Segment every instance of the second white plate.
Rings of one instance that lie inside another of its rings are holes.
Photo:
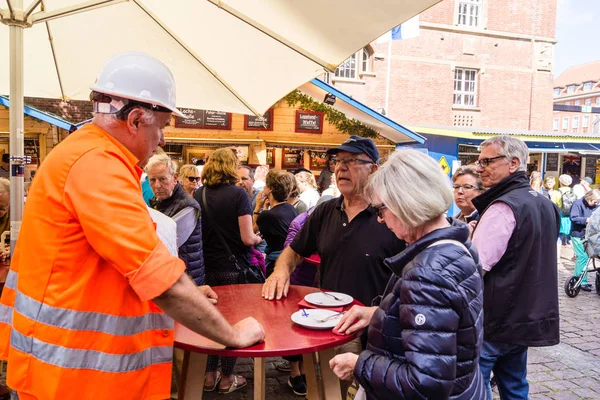
[[[314,329],[322,329],[322,330],[334,328],[342,317],[343,314],[331,310],[323,309],[302,309],[292,314],[291,318],[293,322],[307,328]]]
[[[353,297],[349,295],[337,292],[317,292],[306,295],[304,299],[309,303],[314,305],[326,307],[333,307],[344,306],[349,304],[353,302]]]

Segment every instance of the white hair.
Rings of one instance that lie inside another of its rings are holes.
[[[177,171],[177,167],[168,155],[164,154],[154,154],[148,161],[144,169],[146,173],[153,167],[157,165],[166,165],[171,175],[175,176]]]
[[[572,183],[572,178],[571,176],[566,174],[563,174],[559,176],[559,183],[564,186],[570,186]]]
[[[497,144],[502,148],[502,155],[510,159],[513,158],[519,158],[520,164],[518,171],[527,171],[527,162],[529,155],[529,150],[526,144],[521,140],[508,135],[502,135],[493,137],[482,142],[480,146],[482,149],[488,145]]]
[[[365,189],[366,196],[372,203],[375,198],[382,203],[404,224],[410,229],[414,229],[423,224],[437,218],[449,209],[453,201],[453,192],[450,181],[436,161],[429,156],[416,150],[405,149],[393,152],[383,166],[370,176]]]

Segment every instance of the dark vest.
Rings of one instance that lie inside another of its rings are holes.
[[[196,227],[186,242],[179,247],[179,257],[186,263],[186,271],[198,286],[205,284],[205,272],[202,242],[202,233],[200,211],[200,207],[196,200],[186,193],[181,185],[177,184],[171,197],[162,201],[157,201],[154,197],[151,201],[151,207],[170,217],[175,216],[178,212],[187,207],[192,207],[197,210],[198,217]]]
[[[506,178],[481,195],[473,199],[473,203],[483,217],[489,206],[496,202],[503,202],[511,208],[515,216],[516,226],[505,253],[496,265],[484,276],[484,336],[486,341],[505,343],[527,346],[551,346],[559,343],[559,320],[557,262],[556,244],[560,225],[560,214],[558,208],[548,199],[531,188],[525,172],[517,172]]]

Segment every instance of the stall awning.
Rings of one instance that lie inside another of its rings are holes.
[[[25,105],[24,108],[24,114],[39,120],[69,131],[76,130],[76,125],[57,116],[47,112],[42,111],[33,107]],[[10,108],[10,101],[8,97],[0,95],[0,105]]]
[[[421,134],[435,135],[465,139],[470,139],[476,141],[482,141],[493,136],[504,135],[508,135],[513,136],[527,142],[544,143],[549,143],[553,146],[557,144],[565,144],[569,143],[576,144],[590,144],[600,148],[600,136],[596,134],[567,133],[561,132],[536,131],[524,130],[510,130],[467,127],[428,126],[427,126],[411,126],[410,129]]]
[[[326,94],[332,94],[336,96],[336,101],[333,107],[342,112],[349,118],[353,118],[370,127],[377,131],[380,135],[395,143],[418,143],[423,144],[426,139],[420,135],[388,118],[354,99],[330,85],[318,79],[313,79],[297,89],[312,97],[317,101],[322,102]]]
[[[525,140],[525,141],[531,153],[561,153],[572,152],[579,153],[583,155],[600,155],[600,144],[569,142],[533,142]],[[473,139],[457,138],[457,144],[467,146],[478,147],[484,139]]]

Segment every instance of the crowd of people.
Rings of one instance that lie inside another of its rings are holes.
[[[109,60],[92,89],[94,120],[69,136],[47,156],[31,186],[19,238],[0,304],[0,357],[8,360],[8,384],[19,399],[73,398],[72,387],[101,399],[120,393],[126,398],[166,398],[170,390],[168,377],[181,372],[181,358],[173,352],[173,318],[197,333],[230,347],[247,347],[265,339],[264,327],[251,316],[231,326],[213,304],[219,300],[212,286],[262,283],[262,297],[275,302],[287,296],[291,285],[307,285],[349,294],[365,306],[352,306],[334,327],[338,334],[357,334],[355,339],[337,348],[329,366],[340,379],[342,397],[355,385],[358,398],[492,400],[491,377],[493,371],[502,399],[528,399],[527,348],[559,343],[557,268],[560,246],[570,241],[576,254],[576,274],[583,269],[582,235],[589,218],[600,202],[600,193],[585,179],[572,190],[569,175],[553,178],[527,173],[527,144],[511,136],[492,137],[481,144],[481,152],[473,166],[462,166],[450,180],[430,156],[415,150],[398,150],[383,162],[373,140],[355,135],[327,152],[330,158],[318,179],[308,170],[287,171],[242,165],[232,148],[217,149],[202,166],[177,164],[157,149],[165,144],[163,130],[173,115],[182,115],[175,105],[175,84],[168,68],[157,59],[137,53],[126,53]],[[228,394],[247,386],[246,378],[235,373],[236,358],[209,356],[203,390]],[[290,371],[288,386],[296,395],[307,395],[305,371],[301,356],[289,356],[280,368]],[[303,261],[316,253],[322,259],[318,268]],[[455,218],[446,215],[453,201],[461,211]],[[155,82],[150,96],[146,88],[149,77]],[[90,173],[97,181],[89,187]]]

